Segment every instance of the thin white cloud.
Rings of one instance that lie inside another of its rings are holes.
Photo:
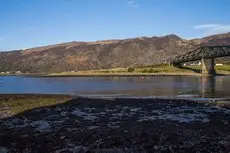
[[[206,24],[202,25],[198,25],[194,26],[194,29],[198,30],[203,31],[204,35],[218,34],[223,33],[230,32],[230,25],[214,24]]]
[[[112,35],[113,33],[112,32],[108,32],[107,35]]]
[[[206,24],[202,25],[198,25],[194,26],[194,29],[202,29],[213,28],[221,26],[220,24]]]
[[[140,6],[133,0],[127,0],[126,2],[129,6],[134,8],[138,8]]]

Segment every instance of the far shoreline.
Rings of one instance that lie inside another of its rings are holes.
[[[38,75],[27,75],[25,76],[46,77],[138,77],[155,76],[202,76],[202,74],[194,73],[90,73],[68,74],[61,74],[56,73],[58,74],[54,74]]]
[[[156,65],[138,68],[123,68],[103,69],[94,70],[76,71],[52,72],[29,73],[12,73],[14,72],[8,73],[0,73],[0,76],[15,76],[36,77],[135,77],[156,76],[200,76],[198,77],[204,76],[201,71],[201,67],[199,66],[190,66],[179,68],[164,64],[160,65]],[[221,66],[217,66],[215,67],[216,71],[216,75],[205,75],[208,76],[229,76],[230,74],[230,65],[225,65]]]
[[[59,73],[61,74],[55,73],[57,74],[23,74],[17,75],[19,74],[0,75],[0,77],[14,76],[31,77],[50,77],[50,78],[55,77],[143,77],[160,76],[192,76],[203,77],[220,76],[230,76],[230,73],[220,73],[213,75],[209,75],[203,76],[202,74],[198,73],[112,73],[114,74],[108,73],[101,73],[103,74],[94,73],[86,74],[88,73],[70,74],[65,74]]]

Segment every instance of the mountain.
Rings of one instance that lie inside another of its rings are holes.
[[[199,45],[230,45],[230,32],[228,33],[227,33],[215,35],[210,36],[202,38],[203,39],[194,39],[190,41]]]
[[[171,59],[177,55],[182,54],[203,45],[230,45],[230,33],[215,35],[199,39],[185,40],[176,35],[168,35],[160,37],[142,37],[120,40],[108,40],[92,42],[72,42],[53,45],[22,50],[4,52],[0,52],[0,72],[5,71],[37,72],[51,72],[74,71],[84,70],[99,69],[122,67],[132,67],[149,65],[162,63]]]

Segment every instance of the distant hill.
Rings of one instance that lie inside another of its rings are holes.
[[[128,67],[144,66],[146,65],[159,64],[169,60],[179,54],[181,54],[203,45],[230,45],[230,33],[215,35],[199,39],[186,40],[181,38],[176,35],[170,35],[159,37],[143,37],[120,40],[108,40],[93,42],[72,42],[41,47],[34,48],[23,50],[4,52],[0,52],[0,71],[11,71],[34,72],[51,72],[74,71],[82,70],[101,69],[107,68]]]

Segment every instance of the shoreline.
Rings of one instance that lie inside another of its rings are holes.
[[[121,73],[123,74],[115,73],[112,74],[110,73],[105,74],[107,73],[98,74],[96,73],[94,74],[61,74],[49,75],[37,76],[40,77],[137,77],[154,76],[202,76],[201,74],[191,73]]]
[[[184,97],[166,96],[128,96],[124,97],[120,96],[100,96],[88,95],[82,94],[84,95],[78,94],[62,94],[56,93],[58,94],[52,93],[53,94],[47,93],[48,94],[42,93],[0,93],[0,100],[3,98],[17,97],[15,98],[23,97],[44,97],[61,97],[76,98],[80,98],[97,99],[118,99],[128,99],[126,100],[133,99],[154,99],[171,100],[183,100],[200,101],[205,101],[212,100],[210,101],[225,100],[229,100],[230,102],[230,97],[220,98],[211,98],[193,97]]]
[[[130,99],[119,98],[113,99],[105,99],[93,98],[75,97],[60,95],[51,95],[5,94],[0,96],[0,101],[7,107],[0,107],[0,116],[6,114],[12,107],[24,109],[24,111],[19,111],[9,116],[6,116],[0,119],[0,149],[10,153],[13,152],[29,152],[27,153],[40,152],[54,153],[69,152],[83,153],[92,152],[99,153],[104,152],[111,153],[118,152],[116,153],[161,152],[176,152],[180,153],[187,152],[230,152],[230,106],[229,108],[230,101],[194,101],[183,99]],[[43,105],[35,105],[40,102]]]
[[[53,72],[48,72],[32,73],[26,72],[28,73],[14,73],[13,71],[8,73],[0,73],[0,76],[17,76],[38,77],[98,77],[103,76],[107,77],[132,76],[203,76],[201,72],[202,72],[201,66],[187,66],[180,68],[171,66],[167,64],[161,64],[159,65],[155,65],[143,67],[118,68],[104,69],[91,70],[73,71]],[[215,66],[216,74],[214,75],[206,75],[209,76],[230,76],[230,65],[225,65],[221,66]]]
[[[230,73],[221,73],[213,75],[209,75],[203,76],[202,74],[198,73],[121,73],[105,73],[97,74],[99,73],[91,74],[86,74],[88,73],[82,74],[82,73],[80,74],[22,74],[18,75],[13,74],[5,75],[0,75],[0,77],[9,76],[14,76],[31,77],[135,77],[158,76],[195,76],[202,77],[219,76],[230,76]]]
[[[36,108],[45,107],[65,103],[72,100],[79,99],[97,101],[109,101],[109,102],[122,100],[120,101],[159,101],[180,102],[185,101],[189,103],[195,103],[198,105],[203,104],[211,106],[216,106],[230,109],[230,98],[202,98],[196,97],[198,98],[184,97],[164,97],[158,96],[148,97],[150,96],[144,97],[139,97],[133,96],[129,97],[109,96],[89,96],[65,94],[29,94],[31,93],[25,94],[14,94],[8,93],[10,94],[0,94],[0,120],[1,118],[1,111],[7,112],[10,108],[10,107],[14,108],[15,107],[17,108],[16,112],[13,108],[11,113],[7,113],[8,115],[9,116]],[[10,105],[10,101],[13,101],[14,105]],[[27,103],[31,106],[30,107],[26,107]],[[37,101],[39,104],[38,106],[36,103]],[[30,101],[34,101],[31,104]],[[7,109],[3,108],[6,107]]]

